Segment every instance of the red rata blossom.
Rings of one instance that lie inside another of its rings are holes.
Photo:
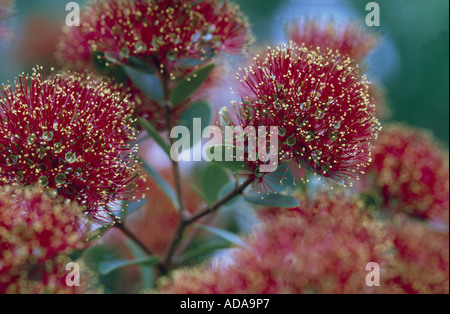
[[[389,224],[388,229],[393,238],[394,248],[395,254],[392,263],[390,275],[386,278],[387,287],[394,293],[423,294],[449,294],[449,236],[448,227],[444,228],[421,222],[409,219],[403,215],[396,215],[392,224]]]
[[[215,55],[221,52],[236,53],[242,52],[251,40],[246,20],[236,6],[226,1],[209,0],[205,1],[190,1],[110,0],[106,1],[95,1],[82,10],[81,27],[67,27],[58,48],[57,56],[60,64],[67,70],[90,73],[94,72],[112,77],[131,89],[136,103],[135,115],[150,121],[160,131],[166,129],[165,109],[160,103],[141,92],[125,74],[121,64],[128,64],[138,68],[153,71],[157,70],[162,72],[166,69],[173,79],[181,77],[193,72],[196,68],[210,63]],[[221,67],[216,67],[201,88],[193,95],[194,99],[210,86],[219,81],[218,74],[222,75]],[[194,100],[190,98],[184,103],[177,106],[174,110],[175,119],[186,107],[186,103]],[[172,90],[178,81],[170,81],[167,86]]]
[[[169,74],[174,75],[174,71],[183,68],[191,69],[193,65],[199,65],[209,60],[219,52],[236,53],[241,53],[251,40],[246,19],[240,12],[238,7],[226,1],[212,0],[197,1],[193,0],[174,0],[170,1],[162,0],[139,0],[135,1],[125,0],[109,0],[105,1],[95,1],[86,7],[81,18],[81,27],[67,29],[65,38],[60,47],[60,55],[65,62],[91,63],[93,51],[104,55],[107,59],[125,63],[129,63],[131,58],[136,57],[146,62],[159,70],[168,70]]]
[[[277,126],[279,141],[279,160],[298,164],[302,180],[306,177],[308,169],[326,179],[350,185],[350,180],[358,176],[371,160],[371,147],[380,125],[375,117],[375,109],[368,94],[369,85],[364,76],[360,76],[357,68],[353,67],[350,59],[329,51],[325,55],[318,50],[310,50],[304,47],[299,47],[290,41],[288,47],[284,45],[275,49],[269,49],[266,55],[257,55],[253,64],[237,75],[241,83],[237,93],[243,101],[235,103],[237,115],[237,122],[227,119],[228,124],[243,126],[264,127]],[[257,178],[260,162],[246,162]]]
[[[74,202],[65,203],[57,200],[40,188],[34,187],[22,188],[3,186],[0,190],[1,197],[0,202],[0,293],[78,293],[83,292],[86,287],[86,277],[82,287],[68,287],[65,283],[67,273],[65,269],[66,264],[72,260],[67,256],[75,250],[85,248],[87,243],[82,233],[88,229],[81,216],[81,207]]]
[[[382,196],[385,208],[406,213],[420,218],[441,219],[448,221],[449,211],[449,178],[448,155],[444,153],[441,147],[431,135],[421,130],[401,125],[391,125],[382,130],[376,143],[373,157],[374,161],[366,171],[373,176],[366,176],[365,183],[370,190],[379,189]]]
[[[366,57],[371,50],[376,46],[378,40],[375,35],[369,33],[361,26],[355,23],[349,23],[340,26],[333,22],[329,21],[323,21],[307,18],[300,22],[292,23],[285,29],[289,40],[291,40],[300,46],[305,46],[314,49],[318,47],[323,51],[328,48],[352,59],[358,61]]]
[[[367,275],[366,268],[367,263],[376,262],[383,266],[390,261],[386,254],[389,242],[380,225],[365,212],[359,202],[343,195],[331,197],[325,193],[310,201],[304,200],[300,208],[289,210],[276,209],[263,215],[263,224],[255,229],[245,240],[245,246],[234,250],[231,254],[231,261],[227,264],[218,260],[213,262],[211,266],[203,266],[195,270],[188,269],[175,271],[172,275],[173,281],[163,281],[161,285],[161,293],[233,293],[256,294],[267,293],[271,294],[296,293],[375,293],[377,289],[367,287],[365,279]]]
[[[356,63],[361,62],[375,47],[378,43],[378,39],[376,35],[366,31],[366,28],[356,23],[352,22],[341,25],[331,21],[322,21],[310,18],[306,18],[298,22],[289,24],[286,28],[287,37],[299,46],[304,46],[311,49],[315,49],[320,48],[321,51],[331,50],[339,53],[343,56],[348,56]],[[385,118],[389,117],[389,111],[386,105],[386,101],[383,89],[379,86],[372,84],[369,90],[369,94],[376,108],[376,116],[379,118]]]
[[[42,69],[34,69],[31,76],[20,76],[14,87],[7,85],[1,87],[0,102],[0,182],[7,184],[36,184],[51,189],[56,189],[61,197],[78,201],[93,218],[105,220],[99,207],[106,207],[111,202],[125,198],[127,185],[136,174],[136,170],[132,156],[134,151],[130,143],[134,137],[128,116],[131,111],[129,101],[119,93],[111,90],[106,82],[99,82],[84,76],[65,74],[52,74],[47,80]]]

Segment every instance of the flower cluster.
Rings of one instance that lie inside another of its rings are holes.
[[[300,208],[282,211],[278,209],[263,214],[264,224],[254,230],[252,234],[246,238],[244,247],[236,249],[231,254],[231,260],[228,264],[218,261],[212,265],[193,270],[189,269],[174,272],[172,281],[161,282],[161,293],[335,293],[371,293],[377,291],[365,285],[366,265],[372,261],[383,265],[388,262],[387,249],[390,243],[380,224],[373,220],[362,208],[360,202],[342,195],[331,197],[327,194],[321,194],[317,199],[303,202]]]
[[[87,227],[81,215],[81,207],[74,202],[62,202],[57,200],[42,189],[37,187],[19,188],[13,188],[9,186],[0,187],[1,200],[0,198],[0,293],[84,293],[88,282],[83,280],[83,285],[79,287],[67,287],[66,282],[66,263],[71,262],[69,255],[75,250],[86,247],[86,240],[83,234]]]
[[[241,98],[240,102],[235,103],[237,114],[237,123],[231,120],[227,123],[244,127],[277,126],[279,142],[279,161],[289,161],[298,165],[302,179],[306,178],[308,170],[324,177],[327,182],[332,181],[350,185],[350,180],[358,176],[369,163],[372,144],[377,135],[379,124],[375,116],[375,108],[368,95],[369,84],[366,80],[351,63],[351,60],[329,50],[325,53],[298,46],[291,42],[286,46],[282,46],[275,49],[269,49],[265,55],[257,55],[253,64],[239,73],[238,78],[242,84],[237,93]],[[248,166],[256,173],[259,169],[259,162],[248,162]]]
[[[378,43],[378,37],[373,33],[367,32],[364,27],[354,22],[341,25],[332,21],[322,21],[310,18],[306,18],[298,22],[292,23],[287,26],[286,31],[287,37],[299,46],[304,46],[314,50],[318,48],[322,51],[332,50],[339,53],[343,56],[347,56],[352,59],[355,63],[361,63],[376,46]],[[376,111],[376,116],[380,119],[389,117],[389,110],[386,105],[386,101],[383,89],[379,84],[372,84],[369,89],[369,93],[371,100],[375,105]]]
[[[184,0],[167,1],[159,0],[154,1],[146,0],[108,0],[106,1],[95,1],[85,8],[81,20],[82,26],[67,29],[65,37],[61,45],[60,52],[61,58],[67,62],[75,62],[79,64],[90,64],[94,55],[101,55],[108,60],[127,64],[134,58],[138,58],[157,70],[167,71],[173,76],[179,69],[188,69],[208,61],[219,52],[236,53],[241,53],[251,41],[246,19],[240,12],[237,7],[228,1],[208,0],[204,1]]]
[[[121,65],[126,64],[149,73],[161,71],[163,75],[170,74],[172,79],[185,77],[197,68],[212,61],[214,56],[221,52],[236,53],[243,52],[252,39],[245,18],[234,4],[225,1],[211,0],[198,2],[190,1],[110,0],[106,1],[94,1],[84,9],[81,18],[81,26],[66,28],[65,33],[59,45],[57,54],[60,64],[66,69],[81,72],[93,72],[108,76],[122,83],[132,91],[136,106],[135,115],[143,118],[153,124],[157,130],[164,130],[167,126],[164,106],[147,94],[140,91],[125,73]],[[174,110],[175,119],[186,108],[185,104],[180,104]],[[174,88],[176,82],[172,81],[167,83],[170,90]],[[215,73],[215,79],[207,81],[205,85],[210,85],[208,81],[219,82]],[[195,97],[205,92],[197,91]],[[212,72],[220,71],[220,66]]]
[[[392,262],[392,267],[391,274],[386,281],[387,285],[390,289],[390,292],[398,293],[417,294],[449,294],[449,234],[448,227],[436,226],[413,220],[401,215],[397,215],[392,224],[389,225],[388,229],[393,238],[395,257]]]
[[[383,129],[375,146],[372,165],[367,170],[369,175],[364,180],[370,190],[379,190],[383,200],[383,206],[387,209],[403,212],[421,218],[448,220],[449,212],[449,176],[448,157],[433,137],[424,131],[401,125],[391,125]]]
[[[107,82],[99,82],[84,76],[65,74],[52,74],[46,80],[44,70],[35,68],[31,76],[20,76],[13,86],[2,85],[0,99],[0,182],[7,184],[39,185],[46,188],[57,190],[58,195],[66,199],[78,201],[93,218],[105,220],[99,208],[126,197],[128,183],[136,174],[136,170],[131,142],[134,136],[130,125],[131,121],[127,117],[131,111],[128,100],[122,94],[109,88]]]
[[[374,34],[366,32],[363,27],[355,23],[349,23],[345,25],[338,25],[334,22],[330,21],[325,22],[310,18],[306,18],[300,22],[292,23],[286,28],[288,38],[300,46],[305,46],[312,49],[319,47],[323,52],[328,49],[339,52],[341,55],[346,56],[357,62],[366,57],[371,50],[377,45],[378,40]]]

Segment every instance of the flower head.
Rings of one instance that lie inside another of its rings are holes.
[[[46,79],[43,69],[34,69],[31,76],[21,75],[12,88],[9,84],[2,86],[0,97],[0,182],[7,184],[39,185],[49,189],[55,189],[61,197],[79,202],[92,217],[102,220],[100,207],[107,207],[108,203],[125,198],[127,185],[136,173],[132,155],[134,150],[130,143],[134,136],[127,116],[130,111],[128,100],[118,93],[111,90],[106,82],[99,82],[84,76],[65,74],[52,74]]]
[[[238,7],[227,1],[211,0],[197,1],[191,0],[157,1],[143,0],[132,1],[128,0],[108,0],[106,1],[95,1],[85,8],[81,21],[81,27],[66,29],[67,33],[60,50],[61,58],[67,62],[91,63],[93,52],[99,53],[113,62],[129,63],[131,59],[136,57],[146,62],[157,70],[167,71],[174,76],[174,71],[199,65],[221,52],[241,53],[251,40],[246,19],[240,12]]]
[[[386,282],[391,291],[396,293],[421,294],[449,294],[449,235],[448,228],[442,228],[421,222],[412,220],[404,215],[397,215],[388,229],[393,237],[395,256],[392,262],[391,270]]]
[[[396,211],[400,211],[421,218],[448,220],[449,210],[449,176],[448,157],[433,137],[424,131],[401,125],[392,125],[383,129],[375,146],[372,165],[366,170],[370,175],[365,179],[370,189],[379,189],[382,195],[385,207]]]
[[[82,292],[87,286],[77,287],[68,287],[65,283],[67,273],[65,269],[66,264],[71,261],[68,256],[75,250],[86,247],[86,240],[83,234],[87,227],[81,215],[81,207],[74,202],[61,202],[52,197],[41,188],[35,187],[24,188],[20,187],[2,186],[0,190],[1,197],[0,202],[0,293],[65,293]]]
[[[303,202],[301,207],[290,210],[276,210],[264,215],[263,224],[255,229],[245,240],[246,245],[233,251],[228,264],[218,261],[211,266],[204,266],[197,270],[180,270],[173,274],[173,282],[162,282],[162,293],[336,293],[364,293],[377,292],[365,285],[366,265],[370,262],[376,262],[383,266],[388,260],[386,253],[389,242],[379,224],[364,212],[360,203],[343,195],[331,197],[324,194],[312,201]]]
[[[348,23],[344,25],[338,25],[334,22],[330,21],[325,22],[310,18],[307,18],[297,23],[291,23],[286,29],[288,39],[293,41],[299,46],[303,46],[314,49],[318,47],[323,51],[327,49],[339,52],[341,55],[349,57],[357,62],[366,57],[371,50],[376,46],[378,40],[374,35],[367,32],[359,25],[355,23]]]
[[[245,127],[278,126],[279,160],[298,164],[302,180],[306,177],[307,170],[324,177],[328,180],[350,185],[350,180],[358,176],[370,161],[372,141],[376,138],[379,124],[374,115],[375,109],[368,94],[369,84],[364,77],[359,74],[358,69],[351,65],[351,60],[331,51],[326,53],[297,46],[291,41],[288,46],[284,45],[275,49],[269,49],[265,55],[257,55],[253,64],[237,75],[241,85],[237,93],[241,98],[240,102],[235,103],[237,114],[237,122],[227,121],[231,124]],[[258,164],[248,162],[248,166],[253,170],[258,169]]]

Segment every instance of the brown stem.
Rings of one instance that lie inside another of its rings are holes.
[[[155,255],[138,237],[134,234],[119,220],[115,218],[114,220],[115,222],[114,227],[118,229],[126,236],[142,249],[146,255],[150,256]],[[162,262],[158,262],[158,269],[161,274],[166,274],[167,272],[166,268]]]
[[[214,204],[212,206],[208,207],[201,211],[197,214],[189,218],[186,222],[187,225],[191,224],[203,217],[215,211],[225,204],[239,195],[242,194],[245,189],[254,182],[255,178],[256,177],[251,177],[243,183],[225,197]]]
[[[181,241],[184,232],[187,227],[196,221],[205,216],[214,212],[222,206],[239,195],[242,194],[245,189],[254,182],[255,178],[251,177],[230,193],[222,199],[217,202],[211,206],[206,208],[195,215],[186,220],[181,220],[177,230],[173,241],[171,245],[164,261],[164,265],[166,269],[170,269],[171,263],[172,258],[177,248]]]

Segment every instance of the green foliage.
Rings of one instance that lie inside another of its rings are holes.
[[[171,94],[170,101],[173,106],[178,106],[196,91],[205,81],[213,69],[215,65],[213,64],[209,64],[204,67],[197,70],[186,77],[180,81]]]
[[[213,160],[214,163],[222,167],[227,168],[231,170],[235,173],[239,173],[248,168],[245,162],[243,161],[236,160],[237,154],[236,147],[229,146],[221,144],[211,146],[207,150],[207,154],[210,160]],[[216,155],[221,158],[212,158]]]
[[[207,199],[205,200],[210,204],[218,200],[219,196],[219,193],[224,186],[228,183],[229,179],[226,171],[222,168],[214,164],[208,165],[203,174],[203,178],[202,182],[204,194]]]
[[[160,103],[163,100],[164,94],[163,88],[159,77],[155,73],[151,74],[148,68],[142,66],[138,69],[134,67],[124,65],[122,66],[125,71],[127,75],[138,88],[148,97]]]
[[[226,230],[210,226],[195,224],[194,227],[199,228],[206,231],[235,245],[243,247],[245,246],[245,244],[241,238],[236,234]]]
[[[159,132],[155,129],[153,125],[144,119],[140,117],[139,116],[138,121],[138,122],[143,129],[147,132],[150,137],[154,139],[157,144],[161,147],[166,154],[170,157],[170,148],[168,144],[162,137]]]
[[[209,125],[212,119],[212,115],[213,115],[211,107],[209,103],[205,101],[198,101],[191,105],[183,112],[181,116],[177,122],[177,125],[187,127],[189,131],[191,136],[190,141],[190,147],[194,146],[201,139],[202,133],[202,129],[198,129],[199,135],[198,133],[199,137],[196,136],[194,126],[194,118],[200,119],[203,128]]]
[[[299,200],[292,196],[279,194],[269,194],[267,195],[254,193],[252,194],[248,194],[244,195],[244,199],[248,202],[252,204],[260,206],[273,207],[288,208],[292,208],[300,206]]]

